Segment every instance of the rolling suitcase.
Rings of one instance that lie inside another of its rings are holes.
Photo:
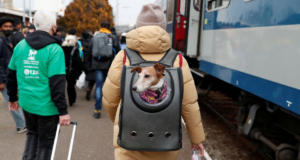
[[[73,130],[70,144],[68,156],[68,160],[71,160],[71,156],[72,152],[74,139],[75,137],[75,133],[77,125],[77,122],[71,121],[70,124],[73,124]],[[60,124],[58,124],[56,134],[54,143],[52,152],[51,156],[51,160],[54,160],[54,156],[55,154],[56,148],[58,137],[58,136],[60,129]]]

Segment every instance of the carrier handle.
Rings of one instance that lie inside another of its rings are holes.
[[[73,125],[72,137],[71,138],[69,150],[68,156],[68,160],[71,160],[71,155],[73,147],[74,137],[75,139],[75,133],[77,125],[77,123],[78,122],[72,121],[69,123]],[[53,147],[51,156],[51,160],[54,160],[55,153],[57,144],[58,137],[60,129],[60,122],[59,124],[58,122],[57,129],[56,133]]]

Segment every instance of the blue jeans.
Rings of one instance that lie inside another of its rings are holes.
[[[107,76],[108,70],[97,70],[95,71],[96,77],[96,86],[95,95],[96,101],[95,106],[95,110],[101,110],[102,106],[102,91],[103,85]]]
[[[20,107],[18,111],[10,111],[11,114],[16,124],[17,129],[18,128],[21,128],[25,127],[25,123],[21,109],[20,110]],[[7,93],[7,91],[6,84],[3,85],[5,86],[3,91],[0,91],[2,94],[7,103],[7,107],[9,102],[9,97]]]

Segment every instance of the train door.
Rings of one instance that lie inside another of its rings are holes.
[[[175,34],[174,33],[173,42],[173,48],[178,51],[184,52],[186,27],[186,0],[177,0],[176,3],[174,15],[174,26],[173,30]]]
[[[167,18],[166,16],[167,22],[167,26],[166,30],[169,34],[172,44],[172,48],[174,48],[174,38],[175,32],[174,28],[175,22],[175,15],[174,11],[175,7],[175,0],[167,0]]]
[[[184,51],[185,55],[186,56],[193,58],[197,58],[200,54],[200,50],[199,52],[200,47],[199,46],[201,38],[200,39],[201,36],[202,26],[200,22],[202,21],[202,1],[204,0],[190,0],[188,4],[187,3],[188,7],[187,23],[186,36],[186,42],[185,47],[186,45],[185,52]]]

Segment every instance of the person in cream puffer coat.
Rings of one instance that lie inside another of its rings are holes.
[[[114,137],[113,142],[115,149],[115,160],[175,160],[177,157],[178,151],[162,152],[153,152],[131,151],[121,148],[117,143],[117,138],[119,131],[119,120],[121,97],[120,82],[124,56],[124,52],[122,49],[114,59],[108,73],[108,76],[103,87],[103,105],[110,118],[114,123]],[[136,23],[138,28],[126,34],[127,47],[138,52],[146,61],[157,61],[161,59],[171,47],[171,43],[169,35],[165,30],[165,23],[161,23],[158,25],[145,25]],[[183,57],[182,66],[182,70],[184,82],[184,92],[182,104],[182,116],[186,124],[187,129],[192,144],[192,148],[198,148],[205,149],[201,143],[205,140],[204,132],[200,115],[200,109],[198,103],[198,97],[193,79],[187,62]],[[153,4],[149,4],[144,6],[140,15],[148,10],[156,12],[161,10],[162,16],[163,13],[160,7]],[[174,67],[179,67],[179,57],[178,55],[174,63]],[[130,62],[127,56],[125,65],[129,67]]]

